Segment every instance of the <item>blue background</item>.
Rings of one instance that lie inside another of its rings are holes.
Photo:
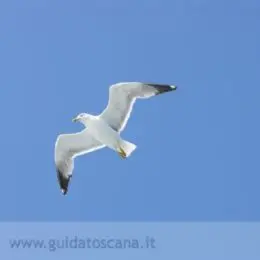
[[[224,1],[161,0],[63,1],[48,0],[44,1],[1,1],[0,8],[0,72],[1,159],[0,220],[27,221],[212,221],[255,221],[260,219],[259,158],[259,109],[260,57],[259,52],[260,36],[260,2],[256,0]],[[82,125],[71,123],[72,117],[81,112],[99,114],[107,104],[109,86],[120,81],[139,81],[175,84],[179,86],[177,91],[137,103],[123,137],[138,145],[137,149],[128,160],[123,160],[115,153],[106,149],[77,158],[73,177],[68,194],[65,198],[59,190],[54,163],[54,144],[58,134],[76,132],[82,129]]]

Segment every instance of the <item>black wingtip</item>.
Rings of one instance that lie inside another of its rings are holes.
[[[65,195],[67,194],[68,189],[61,189],[62,194]]]
[[[65,195],[67,194],[68,190],[69,183],[71,178],[71,176],[64,176],[57,168],[57,173],[58,179],[62,194]]]
[[[173,85],[162,84],[158,84],[149,83],[145,85],[148,85],[156,89],[157,93],[156,95],[158,95],[166,92],[173,91],[177,89],[177,86]]]

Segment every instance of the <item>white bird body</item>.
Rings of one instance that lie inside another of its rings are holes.
[[[98,116],[90,116],[87,120],[87,127],[89,132],[95,139],[104,144],[110,148],[114,150],[117,150],[120,139],[120,138],[119,134],[108,125],[103,119]]]
[[[177,89],[177,87],[168,85],[134,82],[125,82],[112,85],[109,90],[109,100],[106,108],[100,115],[96,116],[84,113],[79,114],[73,121],[79,121],[86,127],[82,132],[71,134],[63,134],[58,136],[55,146],[55,161],[58,179],[63,195],[67,193],[69,183],[74,167],[74,158],[80,155],[95,151],[102,148],[107,147],[115,151],[123,158],[129,157],[136,148],[136,145],[127,141],[122,139],[120,134],[124,129],[128,121],[136,99],[147,99],[153,96],[172,91]]]
[[[88,129],[88,133],[98,141],[111,149],[115,151],[119,151],[119,149],[123,146],[126,141],[122,140],[122,139],[119,133],[113,129],[99,116],[88,115],[83,123],[87,128]],[[127,157],[131,154],[127,153]]]

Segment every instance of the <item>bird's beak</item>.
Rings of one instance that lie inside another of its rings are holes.
[[[78,121],[78,117],[76,117],[72,119],[72,122],[77,122]]]

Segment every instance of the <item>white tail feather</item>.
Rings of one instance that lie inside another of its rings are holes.
[[[126,157],[130,156],[132,152],[136,149],[137,146],[134,144],[125,140],[121,140],[120,145],[122,149],[123,149],[126,154]]]

